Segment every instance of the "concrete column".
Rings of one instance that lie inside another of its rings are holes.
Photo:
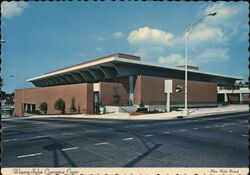
[[[131,103],[134,104],[134,79],[133,75],[130,75],[129,78],[129,101],[133,102]]]
[[[224,95],[224,102],[228,102],[228,97],[226,93]]]
[[[240,95],[240,104],[243,104],[243,94],[242,93],[238,94]]]

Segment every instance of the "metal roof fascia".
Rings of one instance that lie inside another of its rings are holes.
[[[56,71],[49,73],[36,77],[26,80],[26,82],[32,82],[32,81],[40,79],[49,77],[50,76],[56,75],[69,72],[72,71],[78,70],[84,68],[91,67],[89,66],[94,66],[99,64],[103,64],[104,63],[113,61],[116,58],[114,57],[107,57],[109,58],[105,58],[102,60],[96,60],[92,62],[84,63],[80,65],[69,67],[71,68],[67,68],[62,70]]]
[[[145,66],[156,67],[167,69],[170,69],[178,71],[185,71],[184,69],[180,68],[167,67],[157,64],[146,62],[142,62],[138,60],[130,60],[123,58],[113,57],[109,57],[102,60],[96,60],[92,62],[83,63],[83,64],[64,69],[63,70],[55,71],[51,73],[44,74],[44,75],[33,78],[26,80],[27,82],[31,82],[35,80],[37,80],[51,76],[60,74],[65,73],[72,71],[78,70],[92,66],[98,65],[109,62],[121,62],[125,63],[134,64]],[[217,76],[225,78],[229,78],[238,80],[242,80],[242,78],[240,77],[236,77],[224,75],[216,74],[214,73],[204,72],[196,70],[190,70],[189,68],[188,72],[203,74],[209,75],[212,76]]]
[[[114,61],[129,63],[141,65],[155,67],[163,68],[168,69],[176,70],[181,71],[185,71],[185,69],[178,68],[168,67],[162,66],[157,64],[146,62],[142,63],[142,62],[131,60],[133,61],[129,60],[129,61],[125,59],[121,58],[115,58]],[[225,78],[229,78],[233,79],[242,80],[242,78],[240,77],[236,77],[225,75],[216,74],[214,73],[204,72],[196,70],[192,70],[188,69],[188,72],[197,73],[209,75],[222,77]]]

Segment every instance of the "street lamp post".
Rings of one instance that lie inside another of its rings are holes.
[[[23,83],[22,90],[22,113],[24,117],[25,111],[25,107],[24,103],[25,101],[24,96],[25,98],[24,91],[24,83],[22,82]],[[18,79],[22,81],[22,80],[17,77],[17,76],[12,75],[9,77]]]
[[[187,68],[188,64],[188,39],[190,35],[197,25],[201,22],[202,22],[203,19],[208,16],[214,16],[218,13],[216,12],[212,12],[214,13],[210,13],[202,17],[190,27],[186,29],[185,36],[185,103],[184,116],[187,116],[188,114],[187,104],[188,94],[187,90],[188,90],[187,80],[188,78]]]
[[[5,43],[6,41],[2,39],[1,38],[1,43]]]
[[[1,83],[0,81],[0,87],[4,86],[3,85],[3,80],[4,79],[0,78]],[[0,41],[2,47],[2,43],[3,45],[6,41],[2,39]],[[2,56],[1,54],[0,61],[0,65],[2,62]],[[0,69],[0,76],[1,74],[1,67]],[[1,51],[2,51],[2,50],[1,49]]]

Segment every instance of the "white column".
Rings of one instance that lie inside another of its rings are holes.
[[[28,104],[25,104],[25,112],[27,112],[28,108]]]
[[[243,102],[243,94],[242,93],[238,94],[240,95],[240,104],[244,103]]]
[[[30,106],[30,112],[32,112],[32,104],[30,104],[29,108]]]
[[[228,102],[228,97],[226,93],[224,95],[224,102]]]
[[[129,99],[132,103],[133,105],[134,103],[134,99],[133,101],[134,97],[134,79],[133,75],[130,75],[129,78]]]

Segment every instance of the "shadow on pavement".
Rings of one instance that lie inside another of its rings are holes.
[[[146,151],[140,155],[136,157],[136,158],[129,162],[125,165],[122,167],[132,167],[142,160],[144,159],[158,148],[163,144],[158,144],[156,143],[152,140],[148,138],[146,138],[140,135],[136,134],[133,132],[127,131],[116,129],[115,131],[121,132],[122,133],[126,133],[131,135],[135,137],[140,140],[142,144],[146,147],[147,151]],[[154,145],[154,146],[150,148],[150,145],[149,147],[148,142]]]
[[[131,167],[138,163],[138,162],[142,160],[147,156],[153,152],[155,150],[161,146],[161,144],[156,144],[155,146],[147,150],[147,151],[140,155],[136,158],[126,164],[124,167]]]
[[[57,141],[49,137],[46,137],[42,138],[38,138],[30,140],[28,141],[31,141],[47,139],[52,142],[52,143],[48,145],[43,147],[43,149],[48,150],[46,151],[52,152],[53,158],[54,167],[62,167],[59,164],[59,158],[58,160],[59,155],[62,155],[71,167],[77,167],[77,166],[73,160],[68,156],[68,154],[64,153],[66,152],[61,149],[65,148],[65,145],[60,143]]]
[[[7,137],[10,136],[16,136],[24,134],[27,134],[25,132],[18,130],[14,129],[16,130],[12,130],[6,131],[2,134]]]

